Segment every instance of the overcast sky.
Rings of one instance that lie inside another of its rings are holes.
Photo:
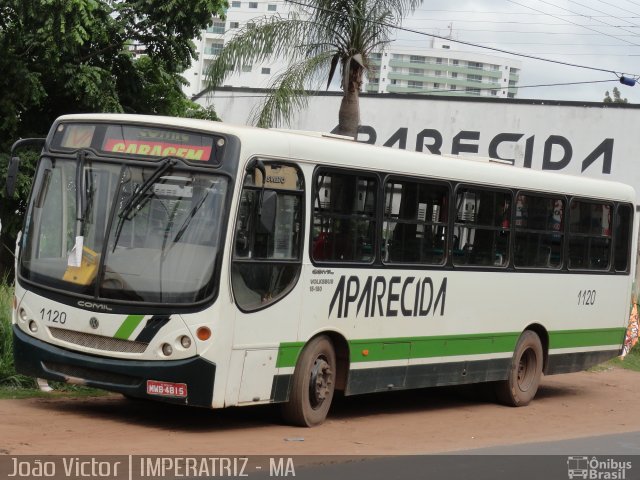
[[[403,22],[404,27],[448,37],[451,28],[453,39],[480,45],[544,58],[632,75],[640,76],[640,0],[424,0],[423,6]],[[611,82],[579,85],[530,88],[520,88],[518,98],[601,101],[605,92],[616,86],[631,103],[640,103],[640,85],[630,87],[619,84],[615,75],[611,73],[561,65],[516,56],[523,64],[519,85],[523,87],[542,84],[612,80]],[[394,47],[419,47],[430,40],[425,36],[399,31]],[[459,44],[456,49],[480,51],[488,54],[505,55],[500,53]]]

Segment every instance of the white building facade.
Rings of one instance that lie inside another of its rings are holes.
[[[370,70],[363,90],[368,93],[412,93],[463,96],[484,96],[504,98],[516,98],[522,62],[509,58],[473,52],[455,50],[455,42],[433,37],[429,48],[404,49],[394,48],[393,42],[384,52],[372,55]]]
[[[202,31],[201,38],[194,40],[198,54],[198,59],[193,61],[192,66],[183,75],[190,84],[183,89],[187,96],[191,97],[206,88],[206,76],[208,67],[222,48],[233,36],[247,25],[265,16],[279,15],[286,18],[291,6],[282,0],[260,0],[256,1],[238,0],[230,0],[225,21],[215,17],[210,27]],[[287,65],[286,60],[277,60],[258,65],[242,65],[242,73],[230,75],[224,82],[224,86],[259,88],[267,88],[274,77],[283,71]]]

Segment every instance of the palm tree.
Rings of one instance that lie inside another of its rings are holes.
[[[399,24],[408,13],[413,12],[423,0],[288,0],[295,5],[287,19],[277,16],[265,17],[247,25],[226,44],[208,70],[208,92],[221,84],[227,75],[241,71],[243,65],[260,63],[272,58],[285,58],[289,60],[288,68],[274,78],[269,87],[270,92],[262,103],[254,112],[252,122],[259,126],[266,127],[287,123],[294,110],[306,107],[310,88],[318,90],[325,78],[328,88],[339,64],[343,96],[339,112],[338,134],[356,137],[359,123],[359,94],[365,70],[369,68],[369,58],[372,52],[379,51],[389,42],[392,29]]]

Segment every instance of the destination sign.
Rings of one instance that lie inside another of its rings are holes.
[[[210,135],[194,132],[136,125],[124,124],[78,123],[58,124],[52,144],[53,149],[73,150],[84,149],[92,149],[100,153],[111,154],[130,155],[138,157],[176,157],[199,163],[219,163],[222,150],[225,144],[225,139],[219,136]]]

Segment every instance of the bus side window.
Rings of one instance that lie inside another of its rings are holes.
[[[614,248],[614,266],[616,271],[621,272],[627,271],[629,267],[631,231],[631,227],[633,223],[633,211],[631,205],[619,205],[617,209],[615,217]]]
[[[294,166],[277,163],[265,163],[266,173],[266,183],[263,190],[262,176],[257,170],[248,173],[245,179],[238,208],[234,242],[234,254],[232,266],[232,283],[236,301],[243,310],[257,310],[283,297],[293,288],[297,280],[301,266],[302,218],[304,207],[304,187],[302,173]],[[268,215],[273,222],[267,229],[263,221]]]
[[[387,181],[385,188],[385,196],[382,253],[383,260],[387,263],[412,263],[432,265],[441,265],[445,262],[448,219],[448,207],[449,189],[448,185],[435,183],[419,182],[393,178]]]
[[[339,171],[319,171],[315,178],[313,220],[312,218],[313,232],[311,255],[313,260],[323,262],[355,262],[368,263],[373,261],[376,230],[377,179],[373,176]]]
[[[569,268],[583,270],[608,270],[610,266],[612,231],[611,217],[613,205],[599,202],[573,199],[570,204],[569,221]]]
[[[511,192],[504,190],[493,190],[464,186],[457,189],[455,199],[456,216],[453,230],[454,241],[458,243],[458,248],[453,250],[453,263],[457,266],[463,266],[506,267],[509,260],[509,241],[511,229],[509,221],[511,217],[512,199]]]
[[[516,200],[516,214],[514,256],[514,265],[519,268],[561,268],[563,263],[564,228],[563,223],[564,218],[565,200],[561,198],[538,195],[532,195],[519,193]]]

